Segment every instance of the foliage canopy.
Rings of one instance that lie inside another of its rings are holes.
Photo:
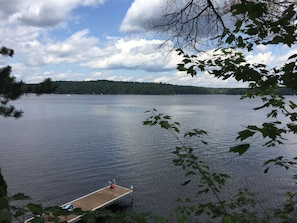
[[[274,1],[264,0],[257,1],[237,0],[232,1],[188,0],[183,2],[168,0],[162,19],[153,22],[151,27],[159,32],[168,36],[167,41],[172,41],[175,45],[177,53],[184,59],[177,65],[177,69],[194,77],[201,72],[205,72],[219,79],[226,80],[232,78],[248,85],[248,90],[242,98],[253,98],[260,97],[263,104],[253,110],[267,109],[267,122],[257,125],[250,125],[238,133],[237,140],[244,141],[238,145],[230,148],[230,152],[234,152],[243,155],[250,147],[253,137],[261,136],[264,141],[263,146],[268,147],[281,146],[285,144],[286,135],[290,134],[297,135],[297,122],[296,102],[289,100],[279,94],[279,88],[285,87],[297,94],[297,54],[291,48],[296,47],[297,37],[297,1],[279,0]],[[192,214],[196,215],[207,214],[212,218],[221,217],[222,222],[269,222],[276,219],[283,222],[290,222],[295,219],[296,193],[289,191],[286,195],[288,200],[283,209],[276,210],[272,216],[267,215],[257,216],[256,212],[250,212],[255,206],[253,195],[246,191],[239,191],[237,199],[229,201],[221,201],[218,195],[219,189],[212,192],[217,198],[217,202],[203,203],[197,206],[190,205],[187,199],[182,205],[182,211],[186,216]],[[284,47],[288,49],[287,59],[273,67],[263,63],[251,63],[247,58],[247,54],[255,50],[257,46],[276,47]],[[187,163],[204,165],[193,155],[192,150],[183,145],[181,148],[177,147],[175,152],[181,160],[176,165]],[[268,160],[264,163],[266,173],[272,164],[287,168],[296,164],[297,157],[286,157],[281,156]],[[176,128],[175,124],[163,123],[169,121],[161,114],[154,114],[143,124],[150,125],[158,125],[172,132]],[[206,183],[203,174],[200,178],[200,182]],[[214,180],[207,182],[214,184]],[[208,190],[213,186],[208,185]]]
[[[267,140],[264,145],[271,146],[283,143],[284,135],[288,133],[297,134],[297,114],[295,110],[297,106],[294,101],[286,101],[284,97],[279,94],[279,88],[285,87],[297,94],[297,54],[288,49],[296,47],[297,37],[297,5],[296,1],[269,1],[265,0],[255,1],[185,1],[182,6],[177,7],[178,1],[169,0],[166,13],[161,21],[155,22],[153,27],[163,33],[169,35],[168,39],[176,43],[178,54],[184,58],[176,68],[194,77],[200,72],[207,72],[216,78],[226,80],[231,78],[248,84],[248,90],[243,98],[261,97],[263,104],[253,109],[258,110],[264,108],[270,109],[266,116],[275,119],[260,126],[247,126],[247,129],[239,133],[237,139],[242,141],[251,138],[257,133]],[[257,63],[250,63],[247,58],[247,53],[254,50],[259,45],[274,47],[287,47],[289,55],[283,63],[270,68],[267,64]],[[216,41],[215,49],[206,51],[201,43],[205,43],[212,47],[207,40]],[[231,149],[243,154],[248,148],[248,144],[243,144]],[[206,22],[210,23],[206,27],[206,32],[201,32],[202,26]],[[279,116],[284,116],[289,119],[283,119]],[[286,124],[282,120],[289,120]],[[191,46],[192,51],[188,52]]]
[[[14,109],[16,108],[12,105],[8,104],[10,100],[15,100],[19,98],[23,93],[22,88],[24,83],[22,81],[18,82],[16,81],[15,77],[11,76],[11,66],[7,66],[5,67],[0,68],[0,116],[9,117],[19,118],[22,114],[23,112],[20,110]],[[0,50],[0,54],[3,56],[8,56],[12,57],[14,53],[14,51],[13,50],[6,47],[1,47]]]

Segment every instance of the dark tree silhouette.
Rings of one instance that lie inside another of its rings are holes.
[[[23,87],[24,83],[21,81],[16,81],[15,77],[11,75],[12,68],[9,66],[4,67],[0,68],[0,116],[17,118],[21,117],[22,113],[24,113],[20,110],[16,110],[14,106],[9,104],[10,101],[18,99],[23,93]],[[14,51],[13,50],[6,47],[1,47],[0,50],[0,54],[3,56],[8,56],[12,57],[14,53]]]

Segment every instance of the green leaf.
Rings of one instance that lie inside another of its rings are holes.
[[[179,53],[177,54],[180,55],[184,54],[184,51],[180,48],[179,48],[175,50]]]
[[[231,5],[231,8],[233,15],[242,14],[246,12],[246,8],[245,4],[233,4],[235,5]]]
[[[233,221],[231,216],[223,216],[222,222],[225,223],[232,223],[235,221]]]
[[[249,149],[250,145],[251,144],[240,144],[242,145],[233,146],[235,147],[230,147],[230,151],[229,149],[230,152],[239,153],[239,155],[241,155],[247,151]]]
[[[143,121],[143,125],[151,125],[152,123],[152,121],[146,120],[147,121]]]
[[[160,121],[160,124],[161,128],[167,129],[171,128],[171,125],[166,121]]]
[[[184,64],[178,64],[177,69],[180,71],[186,71],[187,70],[184,66]]]
[[[235,37],[232,33],[231,36],[230,34],[226,40],[227,43],[230,44],[234,41]]]
[[[254,131],[246,130],[242,130],[244,131],[238,132],[238,138],[237,136],[236,140],[240,139],[242,141],[248,138],[253,136],[255,133]]]
[[[256,28],[251,28],[247,30],[247,34],[250,35],[254,35],[258,34],[258,29]]]
[[[28,205],[27,203],[27,208],[33,213],[38,215],[42,215],[43,211],[43,209],[41,205],[37,204],[29,203]]]
[[[297,108],[297,103],[296,105],[293,101],[289,101],[289,105],[292,110],[293,108],[293,110]]]

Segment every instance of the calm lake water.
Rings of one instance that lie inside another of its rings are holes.
[[[252,108],[260,104],[260,100],[239,100],[239,96],[213,95],[138,96],[129,95],[44,95],[39,97],[34,95],[28,95],[12,103],[17,107],[25,111],[23,118],[17,120],[0,118],[0,125],[1,130],[0,139],[0,165],[11,195],[18,192],[23,192],[32,197],[34,202],[46,205],[59,205],[68,201],[105,186],[108,180],[115,178],[118,184],[129,187],[133,185],[135,190],[133,206],[129,207],[129,211],[150,211],[154,213],[169,216],[176,204],[175,200],[180,197],[194,197],[196,184],[192,183],[186,186],[180,186],[185,178],[181,169],[173,165],[171,161],[174,157],[171,153],[178,144],[168,132],[157,127],[151,127],[143,126],[141,122],[151,115],[144,111],[155,108],[160,112],[171,115],[174,121],[181,122],[181,130],[191,130],[197,128],[206,130],[209,135],[205,140],[210,144],[202,147],[194,141],[185,142],[194,147],[201,158],[216,170],[233,176],[224,191],[225,195],[233,194],[235,189],[247,185],[254,193],[259,194],[263,205],[269,205],[278,206],[285,191],[295,185],[291,180],[292,172],[274,168],[268,174],[263,174],[263,161],[281,154],[292,156],[297,156],[295,142],[289,139],[284,148],[263,148],[261,138],[255,140],[250,150],[242,156],[229,153],[229,147],[235,145],[240,142],[235,142],[236,133],[248,124],[259,124],[265,120],[265,111],[253,112]]]

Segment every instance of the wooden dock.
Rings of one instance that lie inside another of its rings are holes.
[[[132,193],[133,191],[132,189],[126,188],[118,185],[114,185],[114,188],[110,189],[110,187],[105,187],[98,190],[85,195],[74,200],[68,202],[60,206],[62,207],[68,204],[72,204],[75,208],[80,208],[84,211],[91,211],[91,212],[101,208],[105,207],[122,198]],[[65,218],[64,216],[62,220],[66,220],[68,222],[74,222],[78,220],[83,216],[81,215],[78,216],[74,215],[70,215]],[[29,223],[33,218],[26,220],[25,223]]]

